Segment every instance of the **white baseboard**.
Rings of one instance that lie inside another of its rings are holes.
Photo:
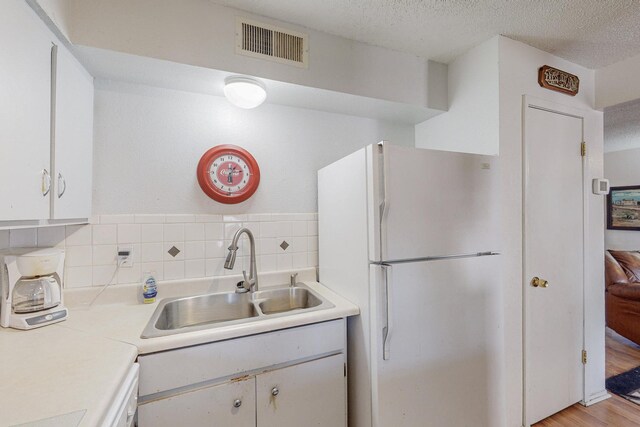
[[[588,401],[582,401],[580,402],[582,405],[587,407],[595,404],[605,400],[611,397],[611,395],[606,391],[608,390],[602,390],[602,391],[591,395]]]

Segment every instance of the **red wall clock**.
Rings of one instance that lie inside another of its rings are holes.
[[[235,204],[245,201],[253,195],[258,187],[260,179],[260,170],[254,157],[247,151],[240,147],[232,145],[219,145],[210,149],[201,157],[197,169],[197,177],[201,188],[211,198],[219,202],[227,204]]]

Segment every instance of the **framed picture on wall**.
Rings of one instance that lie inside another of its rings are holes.
[[[634,186],[612,187],[607,197],[607,228],[614,230],[627,230],[640,231],[640,185]]]

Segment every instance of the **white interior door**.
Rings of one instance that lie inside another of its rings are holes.
[[[583,342],[584,224],[584,184],[581,145],[583,138],[583,118],[539,108],[526,103],[525,108],[524,172],[524,296],[525,426],[536,422],[582,400],[583,368],[581,358]],[[531,280],[535,277],[545,280],[535,287]]]
[[[500,256],[474,257],[371,267],[375,293],[372,316],[377,321],[372,329],[373,427],[499,427],[504,425],[504,395],[502,290],[499,279]]]

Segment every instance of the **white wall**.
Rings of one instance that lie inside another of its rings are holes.
[[[640,66],[640,54],[597,70],[595,74],[596,78],[596,108],[600,109],[640,98]]]
[[[595,91],[594,72],[542,51],[504,37],[500,37],[500,151],[502,179],[502,212],[504,267],[502,279],[505,291],[506,345],[508,381],[507,390],[509,414],[508,426],[521,426],[522,354],[522,155],[522,96],[526,94],[564,105],[582,109],[596,116],[595,120],[585,123],[585,137],[589,146],[587,173],[589,177],[602,176],[603,131],[601,114],[592,111]],[[593,195],[588,198],[589,234],[587,238],[591,245],[587,250],[586,298],[590,301],[587,307],[587,316],[590,320],[586,333],[586,344],[590,358],[587,394],[604,391],[604,338],[603,261],[603,198]],[[573,97],[541,88],[537,82],[537,71],[541,65],[549,65],[580,76],[580,93]]]
[[[499,38],[494,37],[471,50],[448,65],[448,87],[449,111],[415,126],[416,147],[444,150],[468,152],[493,155],[498,154],[499,146],[498,123],[498,108],[499,93],[498,88],[499,74],[498,70]]]
[[[604,176],[609,179],[612,187],[619,186],[623,186],[640,185],[640,169],[638,166],[640,163],[640,148],[632,149],[605,153],[604,158]],[[632,250],[640,250],[640,232],[636,231],[616,230],[605,230],[605,249]]]
[[[372,46],[291,24],[280,22],[202,0],[109,0],[37,0],[41,7],[53,16],[54,22],[61,24],[73,44],[95,47],[204,67],[245,74],[313,87],[426,107],[441,108],[444,103],[441,91],[428,92],[433,83],[428,80],[442,78],[441,64],[434,64],[415,55]],[[309,34],[309,68],[299,68],[235,54],[236,20],[238,16]],[[431,65],[436,69],[430,77]]]
[[[636,148],[640,148],[640,98],[632,101],[606,108],[604,112],[604,129],[605,153],[624,150],[628,150]]]
[[[242,110],[231,105],[224,98],[150,87],[97,80],[95,96],[94,174],[93,214],[146,213],[258,213],[317,212],[317,192],[316,173],[318,169],[366,145],[385,139],[401,145],[414,145],[413,126],[392,124],[369,119],[266,104],[254,110]],[[261,183],[255,195],[247,201],[236,205],[223,205],[207,197],[198,186],[196,175],[197,162],[206,150],[218,144],[234,144],[246,148],[254,155],[261,169]]]

